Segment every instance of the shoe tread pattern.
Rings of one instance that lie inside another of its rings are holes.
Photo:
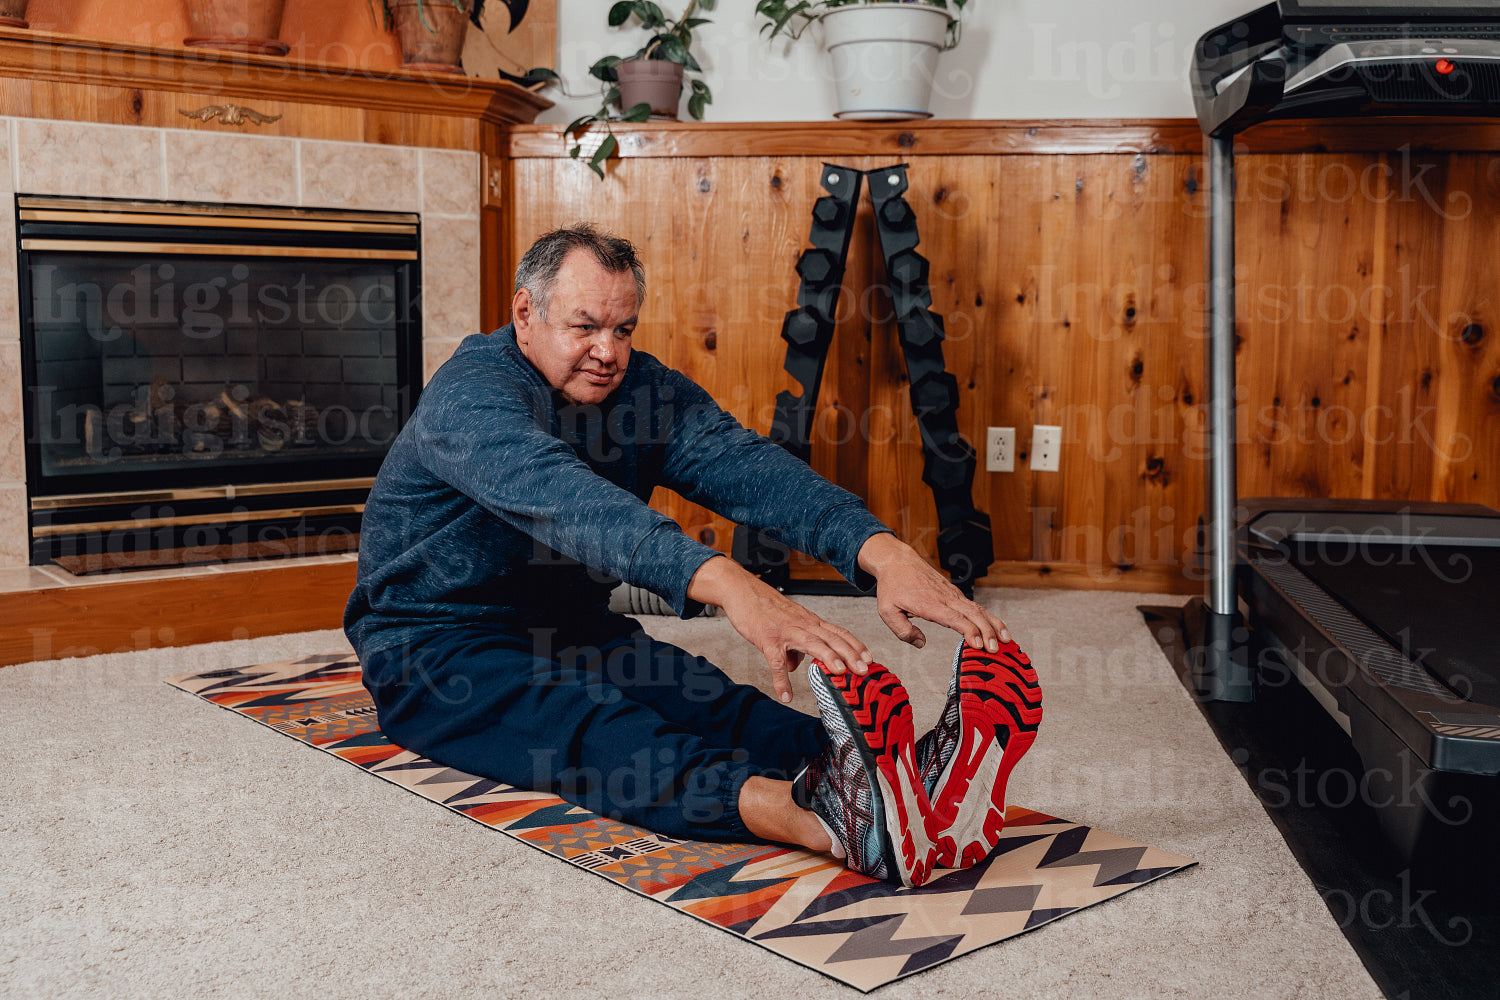
[[[964,817],[959,814],[975,772],[949,774],[933,804],[934,823],[949,826],[941,835],[935,836],[937,864],[944,867],[968,867],[983,860],[995,846],[1004,827],[1005,791],[1011,771],[1033,744],[1042,719],[1042,693],[1034,667],[1017,645],[1009,642],[994,654],[985,650],[961,649],[954,683],[962,722],[957,757],[967,760],[981,759],[993,749],[982,745],[988,741],[1002,750],[983,808],[970,808]]]
[[[848,672],[830,673],[815,660],[814,664],[846,707],[846,718],[858,731],[868,749],[868,763],[873,786],[878,787],[875,771],[885,778],[886,788],[900,790],[902,772],[909,774],[917,798],[910,800],[895,792],[897,801],[884,804],[895,811],[895,826],[900,830],[899,845],[887,838],[887,870],[904,884],[921,885],[929,878],[937,857],[937,848],[917,833],[928,828],[926,793],[916,775],[913,716],[907,693],[897,676],[880,664],[872,663],[864,675]]]

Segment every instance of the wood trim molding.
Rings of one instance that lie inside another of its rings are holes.
[[[1196,595],[1204,592],[1203,582],[1180,567],[1161,565],[1118,567],[1110,565],[1092,565],[1077,563],[1050,563],[1015,560],[1000,560],[993,564],[988,574],[977,582],[980,587],[1009,587],[1025,589],[1056,589],[1121,591]]]
[[[0,621],[10,623],[0,630],[0,666],[29,662],[338,628],[346,601],[355,584],[356,564],[348,560],[299,565],[295,563],[144,580],[121,578],[47,589],[0,594]],[[1078,564],[1000,561],[981,582],[980,586],[1142,591],[1183,594],[1199,593],[1201,585],[1173,566],[1148,566],[1124,570]]]
[[[1192,572],[1183,567],[1165,564],[1137,565],[1093,564],[1074,562],[1051,562],[1003,559],[994,561],[987,574],[977,581],[977,586],[985,588],[1055,589],[1123,591],[1196,595],[1204,591],[1201,572]],[[835,569],[798,553],[792,563],[792,578],[797,581],[843,582],[843,578]]]
[[[385,74],[350,67],[212,50],[146,45],[90,39],[45,32],[0,28],[0,77],[238,97],[250,101],[279,101],[469,118],[501,125],[532,121],[553,102],[513,84],[458,75],[399,72]]]
[[[1203,140],[1195,122],[1187,119],[1139,120],[1016,120],[994,121],[948,120],[919,122],[873,123],[837,122],[673,123],[613,124],[622,157],[853,156],[888,154],[894,158],[917,155],[980,155],[1058,153],[1200,153]],[[508,130],[509,154],[512,158],[566,157],[567,151],[560,137],[560,125],[519,125]]]
[[[893,123],[805,122],[781,123],[618,123],[612,126],[624,158],[683,157],[811,156],[817,157],[951,155],[1202,154],[1204,139],[1194,119],[1150,119],[998,120],[991,121],[951,120]],[[1266,123],[1246,131],[1235,145],[1242,153],[1366,152],[1430,151],[1460,152],[1500,150],[1500,119],[1373,118],[1354,121],[1297,121]],[[507,153],[513,158],[562,158],[568,155],[557,124],[516,125],[507,130]]]
[[[121,579],[0,595],[0,660],[0,665],[229,640],[339,627],[345,603],[355,584],[356,563],[347,560],[306,565],[288,565],[144,580]]]

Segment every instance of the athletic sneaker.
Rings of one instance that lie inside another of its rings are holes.
[[[819,816],[851,870],[908,886],[922,885],[930,876],[937,850],[925,833],[930,825],[928,799],[917,775],[911,710],[906,691],[894,674],[879,664],[871,664],[866,674],[832,673],[815,659],[807,672],[829,737],[829,749],[794,779],[793,799]]]
[[[961,639],[953,657],[952,674],[944,708],[934,728],[917,741],[915,753],[919,774],[931,804],[935,805],[939,778],[951,760],[959,742],[960,720],[960,703],[958,695],[959,661],[966,642]]]
[[[1042,716],[1041,691],[1031,662],[1015,643],[1003,644],[997,653],[973,649],[961,640],[954,654],[952,678],[945,707],[936,727],[919,741],[916,748],[917,769],[931,805],[929,838],[935,845],[935,864],[939,867],[969,867],[988,857],[1004,827],[1005,787],[1014,765],[1033,744]]]

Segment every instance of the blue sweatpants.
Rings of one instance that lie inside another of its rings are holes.
[[[408,645],[362,655],[364,682],[376,705],[381,729],[396,744],[454,768],[521,787],[550,792],[592,811],[673,837],[709,840],[740,840],[749,836],[738,810],[739,789],[752,774],[785,780],[826,748],[822,723],[745,685],[736,684],[707,660],[647,636],[633,619],[609,613],[563,627],[445,626]]]

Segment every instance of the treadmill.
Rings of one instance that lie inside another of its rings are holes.
[[[1184,609],[1190,635],[1190,684],[1205,701],[1250,701],[1257,683],[1240,611],[1242,595],[1249,624],[1345,731],[1365,766],[1365,789],[1388,838],[1404,860],[1412,860],[1423,842],[1470,818],[1451,814],[1452,797],[1478,795],[1488,813],[1500,802],[1500,528],[1500,513],[1482,506],[1338,500],[1238,499],[1235,478],[1234,135],[1265,120],[1391,116],[1500,116],[1500,0],[1462,6],[1394,0],[1359,3],[1279,0],[1208,31],[1196,43],[1190,81],[1198,120],[1206,137],[1210,202],[1207,378],[1209,454],[1204,532],[1206,593]]]

